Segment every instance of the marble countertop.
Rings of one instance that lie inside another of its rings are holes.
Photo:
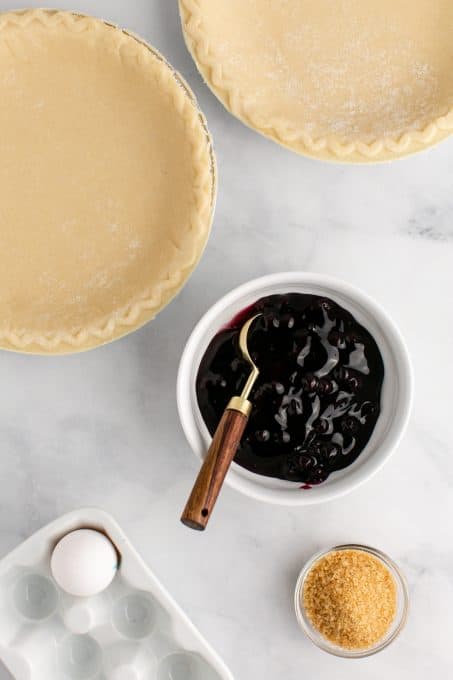
[[[453,517],[453,421],[451,414],[453,376],[451,346],[453,335],[453,139],[418,156],[387,165],[356,167],[326,164],[299,157],[256,135],[229,115],[204,86],[183,44],[176,0],[81,0],[46,2],[46,6],[61,6],[103,16],[141,34],[163,52],[195,90],[215,140],[220,182],[213,234],[200,265],[181,295],[153,322],[128,338],[89,353],[60,358],[43,358],[0,352],[1,395],[0,556],[5,554],[42,525],[73,508],[96,505],[112,513],[161,580],[230,667],[236,680],[313,680],[330,677],[340,680],[418,680],[451,677],[453,670],[450,650],[453,627],[453,537],[448,518]],[[198,465],[184,438],[176,413],[175,382],[178,362],[186,338],[199,317],[220,295],[249,278],[282,270],[316,270],[349,280],[376,298],[397,321],[409,345],[415,369],[416,397],[408,432],[394,457],[372,480],[350,495],[324,505],[305,508],[271,507],[225,489],[207,533],[190,532],[179,523],[179,516]],[[314,648],[299,631],[291,605],[298,570],[315,550],[342,542],[364,542],[388,552],[403,568],[410,584],[411,610],[408,624],[400,639],[380,655],[352,662],[331,657]],[[0,0],[0,9],[22,6],[24,0]]]

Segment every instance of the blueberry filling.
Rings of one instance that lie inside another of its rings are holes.
[[[253,359],[261,372],[251,396],[253,410],[235,459],[238,464],[258,474],[311,485],[323,482],[331,472],[345,468],[357,458],[369,440],[379,415],[384,369],[381,355],[373,337],[350,313],[330,299],[306,294],[290,293],[265,297],[243,311],[214,337],[201,360],[196,382],[196,391],[200,411],[210,433],[214,432],[230,397],[241,392],[250,370],[241,357],[238,345],[239,331],[244,322],[253,315],[262,312],[249,331],[248,344]]]

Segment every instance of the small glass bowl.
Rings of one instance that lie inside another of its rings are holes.
[[[399,634],[403,628],[407,618],[409,603],[408,591],[405,579],[398,566],[386,555],[378,550],[364,545],[348,544],[334,547],[317,553],[306,563],[300,574],[296,585],[295,596],[295,606],[296,616],[300,626],[308,638],[317,646],[324,651],[336,656],[347,658],[361,658],[373,655],[387,647]],[[352,649],[347,649],[333,643],[323,636],[311,623],[308,617],[303,604],[303,591],[307,575],[318,560],[330,553],[345,550],[355,550],[369,553],[379,560],[391,573],[395,581],[397,592],[397,609],[394,620],[384,637],[378,640],[375,644],[368,648]]]

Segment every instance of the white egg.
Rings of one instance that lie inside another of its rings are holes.
[[[81,529],[72,532],[63,537],[56,546],[51,557],[51,569],[54,579],[61,588],[71,595],[82,597],[89,597],[101,592],[110,585],[118,569],[118,555],[113,545],[105,535],[97,531],[89,529]]]

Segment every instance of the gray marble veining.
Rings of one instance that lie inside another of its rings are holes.
[[[453,139],[430,151],[392,164],[356,167],[326,164],[299,157],[256,135],[228,114],[203,84],[183,44],[176,0],[81,0],[49,2],[45,5],[73,8],[108,18],[143,35],[166,55],[194,87],[214,137],[219,166],[219,195],[212,237],[198,269],[177,299],[152,323],[130,337],[86,354],[60,358],[43,358],[0,352],[0,420],[1,442],[0,491],[0,554],[4,554],[42,525],[65,511],[84,505],[102,506],[116,517],[149,564],[232,669],[237,680],[294,680],[332,677],[338,680],[424,680],[428,676],[445,679],[453,675],[450,650],[453,625],[453,538],[449,520],[453,513],[453,432],[452,405],[453,271]],[[416,398],[410,428],[396,455],[374,479],[348,497],[317,507],[293,509],[263,505],[225,488],[208,532],[198,536],[179,525],[179,516],[198,466],[181,433],[175,406],[175,382],[178,360],[190,329],[210,304],[235,285],[261,274],[292,268],[325,272],[359,285],[389,310],[407,339],[415,366]],[[400,639],[383,653],[363,661],[345,662],[317,651],[302,637],[293,614],[292,595],[297,575],[305,559],[318,548],[349,541],[369,543],[386,551],[401,563],[410,583],[411,609],[408,625]],[[0,9],[23,6],[23,1],[0,1]]]

